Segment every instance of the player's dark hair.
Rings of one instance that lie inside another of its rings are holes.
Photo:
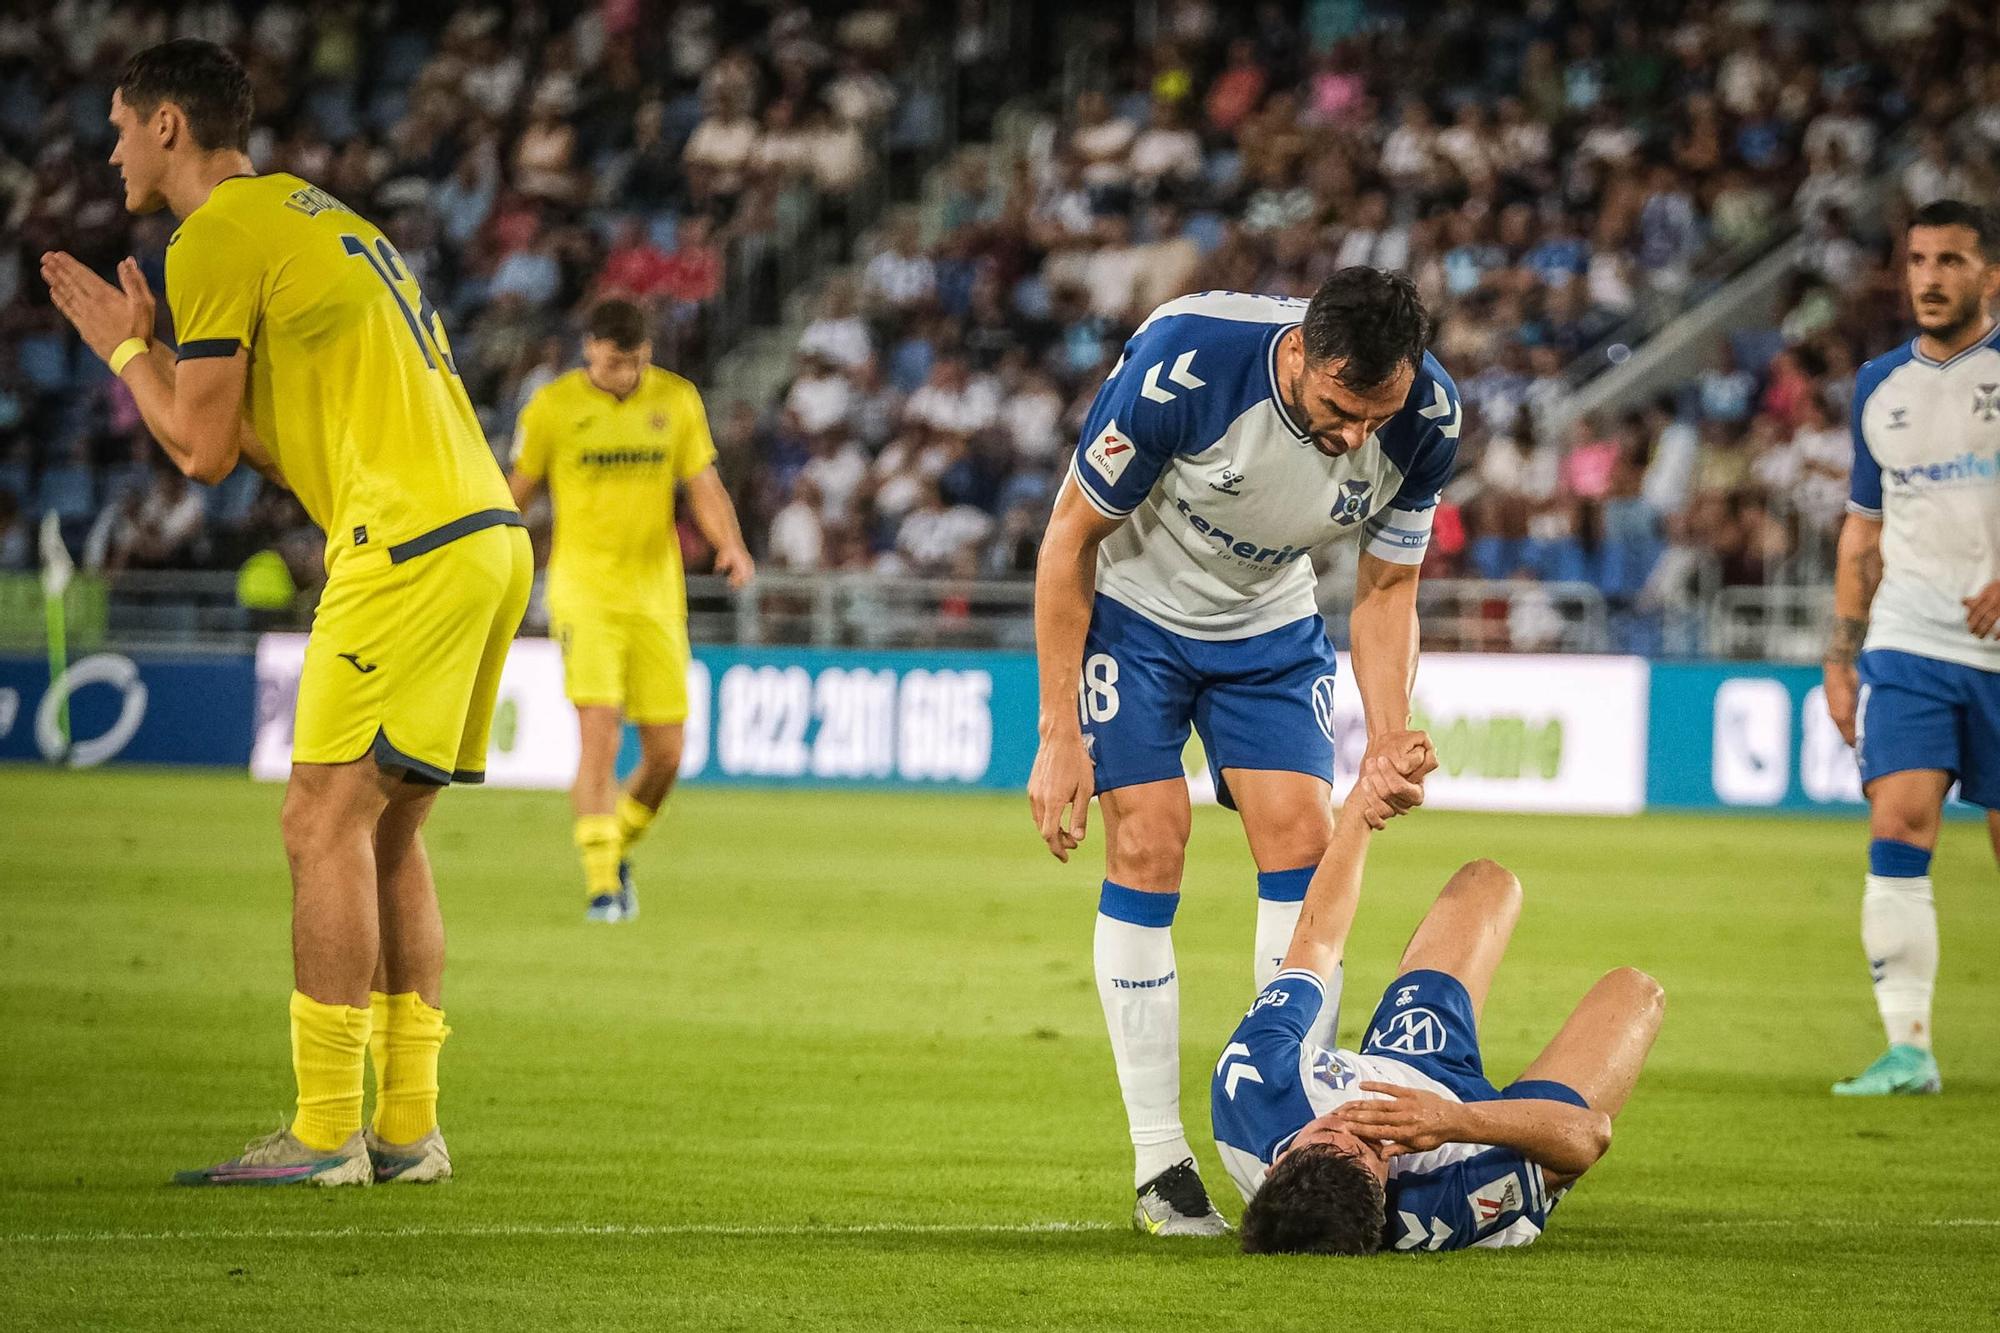
[[[591,308],[586,318],[586,331],[589,338],[610,341],[622,351],[633,352],[648,339],[646,315],[637,305],[629,301],[614,298],[601,301]]]
[[[142,116],[149,115],[165,102],[181,108],[195,144],[204,150],[247,149],[253,106],[251,84],[243,67],[227,49],[212,42],[185,38],[171,40],[142,50],[130,58],[116,86],[123,100]]]
[[[1370,1255],[1379,1249],[1384,1228],[1384,1197],[1380,1181],[1352,1155],[1329,1144],[1313,1144],[1285,1153],[1272,1168],[1242,1215],[1240,1231],[1242,1248],[1246,1253],[1305,1253],[1339,1255]]]
[[[1401,365],[1419,366],[1434,326],[1412,280],[1406,275],[1364,266],[1340,269],[1325,280],[1308,305],[1302,329],[1306,363],[1313,367],[1335,358],[1345,362],[1337,378],[1342,384],[1361,391],[1374,388],[1390,380]]]
[[[1992,209],[1956,199],[1939,199],[1917,210],[1910,220],[1909,227],[1965,227],[1974,232],[1982,258],[1990,263],[2000,259],[2000,219]]]

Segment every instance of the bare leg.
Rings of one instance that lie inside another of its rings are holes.
[[[1987,820],[1990,841],[1997,866],[2000,865],[2000,810],[1989,810]]]
[[[383,773],[370,757],[344,764],[298,764],[293,767],[280,819],[293,883],[293,944],[296,988],[319,1003],[367,1008],[380,950],[376,884],[375,829],[400,779]]]
[[[1482,859],[1466,864],[1450,878],[1419,925],[1399,963],[1398,974],[1418,970],[1436,970],[1452,976],[1465,986],[1477,1021],[1481,1017],[1494,975],[1503,957],[1520,913],[1523,892],[1517,878],[1498,863]]]
[[[1564,1084],[1582,1096],[1591,1108],[1615,1119],[1632,1092],[1664,1017],[1664,991],[1652,976],[1631,967],[1621,967],[1603,976],[1578,1004],[1555,1037],[1521,1074],[1519,1080],[1549,1080]],[[1577,1179],[1543,1170],[1549,1189],[1562,1189]]]
[[[621,716],[618,708],[606,705],[587,705],[577,707],[579,726],[579,761],[571,792],[573,811],[578,817],[613,814],[616,796],[615,767],[621,736]]]
[[[1656,979],[1634,968],[1622,967],[1608,973],[1583,997],[1554,1038],[1520,1075],[1521,1079],[1553,1080],[1566,1085],[1584,1097],[1591,1108],[1615,1118],[1627,1101],[1664,1017],[1664,993]]]
[[[1185,780],[1176,778],[1112,790],[1098,796],[1105,826],[1106,852],[1106,877],[1116,883],[1142,892],[1171,893],[1179,892],[1187,843],[1191,830],[1191,808]]]
[[[1254,862],[1261,872],[1316,866],[1323,857],[1332,832],[1333,812],[1330,786],[1315,776],[1296,771],[1225,769],[1223,776],[1237,805]]]
[[[420,830],[435,802],[437,789],[404,782],[376,827],[377,888],[381,947],[378,989],[387,994],[417,993],[427,1006],[441,1007],[441,982],[444,959],[444,931],[435,886]]]
[[[639,764],[627,781],[625,790],[636,802],[656,812],[666,800],[677,778],[684,744],[684,723],[640,724],[638,728],[641,755]]]
[[[1882,776],[1869,784],[1866,793],[1870,803],[1870,836],[1875,838],[1901,841],[1929,851],[1935,849],[1940,829],[1943,800],[1951,784],[1950,776],[1941,770],[1907,770]]]

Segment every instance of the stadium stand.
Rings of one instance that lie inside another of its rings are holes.
[[[301,171],[384,219],[448,314],[475,398],[503,446],[516,405],[570,356],[579,306],[608,289],[647,299],[663,359],[701,375],[750,323],[776,322],[802,271],[777,269],[803,215],[847,270],[822,283],[776,400],[709,404],[758,551],[775,571],[1005,579],[1024,577],[1079,420],[1126,334],[1153,304],[1186,290],[1232,288],[1302,294],[1349,262],[1408,268],[1442,318],[1436,346],[1467,400],[1458,479],[1446,495],[1428,575],[1595,589],[1619,649],[1662,651],[1665,608],[1736,588],[1823,584],[1847,466],[1845,407],[1854,365],[1900,336],[1894,244],[1905,209],[1950,193],[1992,198],[2000,149],[2000,13],[1969,3],[1393,6],[1179,3],[1072,18],[1049,76],[996,116],[994,30],[977,3],[958,7],[956,100],[940,100],[916,64],[925,6],[884,4],[829,17],[790,7],[600,5],[564,23],[533,7],[457,9],[390,31],[362,7],[189,5],[173,24],[123,26],[88,4],[0,22],[0,191],[16,241],[0,259],[0,568],[28,563],[27,526],[48,510],[106,567],[230,567],[274,544],[309,582],[313,543],[289,503],[245,472],[206,496],[162,472],[120,390],[60,331],[32,281],[31,257],[58,237],[95,262],[160,252],[161,222],[126,223],[109,192],[101,109],[119,50],[174,30],[230,40],[254,63],[260,95],[259,162]],[[1546,408],[1785,244],[1795,256],[1772,323],[1740,329],[1675,387],[1548,429]],[[1529,648],[1562,642],[1559,619],[1515,598],[1479,646]],[[870,228],[885,182],[910,203]]]

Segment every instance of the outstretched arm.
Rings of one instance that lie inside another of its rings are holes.
[[[1350,615],[1351,665],[1362,699],[1368,740],[1363,763],[1379,755],[1400,756],[1424,733],[1409,730],[1411,699],[1417,664],[1419,633],[1416,600],[1420,567],[1390,561],[1364,549],[1357,567],[1355,605]],[[1383,789],[1365,812],[1371,828],[1382,829],[1387,820],[1422,804],[1424,768]]]
[[[1613,1122],[1603,1112],[1554,1100],[1517,1098],[1461,1104],[1428,1092],[1385,1083],[1362,1082],[1361,1090],[1384,1094],[1384,1100],[1355,1101],[1340,1107],[1337,1114],[1358,1137],[1391,1144],[1393,1154],[1423,1152],[1448,1143],[1484,1144],[1511,1149],[1558,1177],[1577,1177],[1601,1159],[1610,1146]]]
[[[1340,965],[1359,899],[1364,866],[1373,829],[1380,826],[1379,811],[1388,807],[1392,793],[1409,789],[1437,766],[1427,735],[1407,732],[1397,749],[1369,756],[1340,810],[1328,848],[1309,885],[1292,940],[1281,965],[1286,969],[1306,969],[1325,979]]]

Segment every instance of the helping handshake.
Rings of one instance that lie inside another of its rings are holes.
[[[1372,830],[1382,830],[1389,819],[1422,805],[1424,797],[1423,780],[1439,766],[1436,754],[1427,732],[1401,729],[1371,741],[1363,758],[1357,779],[1347,798],[1346,807],[1357,812]]]

